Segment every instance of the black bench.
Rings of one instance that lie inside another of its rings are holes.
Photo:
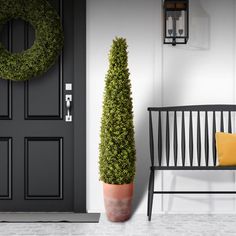
[[[149,117],[149,130],[150,154],[151,162],[149,183],[148,192],[148,198],[147,213],[149,221],[151,220],[152,212],[153,198],[154,194],[235,194],[236,191],[155,191],[154,187],[155,171],[168,170],[236,170],[236,167],[230,166],[221,167],[217,166],[217,158],[215,138],[216,131],[232,133],[232,117],[233,119],[236,111],[236,105],[197,105],[193,106],[159,107],[148,107]],[[202,130],[204,130],[204,140],[202,140]],[[196,150],[196,157],[194,161],[194,150]],[[188,143],[186,140],[186,135],[188,131]],[[204,154],[202,159],[202,150],[204,150]],[[155,117],[155,122],[153,121]]]

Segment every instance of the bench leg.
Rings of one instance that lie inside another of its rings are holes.
[[[149,180],[148,191],[148,196],[147,209],[147,216],[149,216],[149,210],[150,206],[149,208],[150,202],[150,193],[151,179],[151,170],[150,172]]]
[[[147,212],[148,220],[151,221],[152,211],[153,202],[154,188],[154,172],[155,171],[151,170],[149,180],[148,195],[148,199]]]

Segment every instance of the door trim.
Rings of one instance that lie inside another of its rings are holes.
[[[76,101],[76,104],[73,108],[74,116],[73,121],[74,119],[74,212],[86,213],[87,209],[86,208],[86,0],[74,0],[74,83],[73,87],[74,95],[74,101]]]

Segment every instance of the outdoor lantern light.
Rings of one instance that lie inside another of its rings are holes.
[[[177,44],[187,44],[189,36],[189,0],[164,0],[164,5],[163,3],[164,11],[164,44],[171,44],[174,46]]]

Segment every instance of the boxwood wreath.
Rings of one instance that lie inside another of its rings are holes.
[[[45,0],[0,0],[0,25],[2,25],[13,19],[21,19],[32,25],[35,30],[35,40],[31,48],[19,53],[10,53],[0,42],[0,78],[16,81],[24,81],[43,74],[53,65],[54,65],[60,53],[63,46],[64,37],[63,36],[63,31],[59,16],[54,8]]]

